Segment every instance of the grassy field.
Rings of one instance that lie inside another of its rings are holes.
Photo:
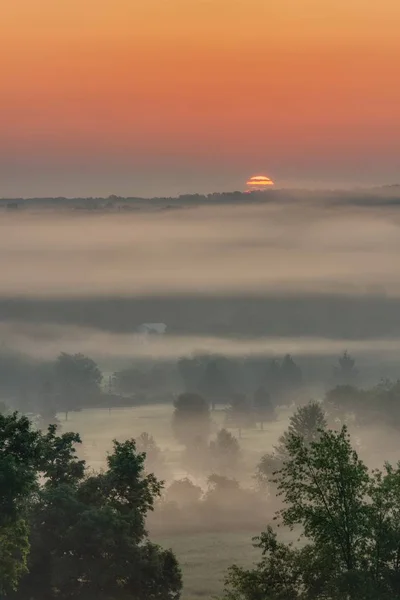
[[[200,533],[193,535],[160,536],[152,539],[164,547],[173,549],[180,563],[182,569],[184,582],[184,589],[182,600],[196,600],[204,598],[209,599],[222,592],[224,577],[229,567],[234,563],[244,566],[249,566],[260,558],[260,551],[253,547],[251,538],[259,533],[254,531],[239,533]]]
[[[179,454],[181,449],[174,440],[171,429],[172,406],[166,405],[151,405],[132,408],[106,410],[102,409],[70,413],[68,422],[63,421],[64,415],[59,415],[63,431],[69,430],[79,432],[83,441],[83,454],[89,466],[97,470],[104,466],[107,452],[111,450],[113,439],[122,440],[137,436],[145,431],[153,435],[158,445],[162,448],[175,477],[181,477],[187,475],[179,468]],[[222,591],[224,577],[229,566],[233,563],[248,566],[258,559],[261,553],[252,546],[252,537],[258,534],[267,523],[267,518],[265,523],[260,523],[259,530],[214,533],[208,532],[152,536],[153,540],[165,547],[172,548],[179,560],[183,570],[184,586],[183,600],[196,600],[200,598],[211,598]],[[243,430],[240,442],[249,467],[249,473],[253,473],[256,464],[260,456],[271,449],[287,425],[288,412],[282,411],[277,421],[271,424],[266,424],[263,432],[259,429]],[[218,410],[213,413],[214,429],[218,430],[224,423],[224,410]]]

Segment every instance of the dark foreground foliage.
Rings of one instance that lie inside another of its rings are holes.
[[[160,494],[162,484],[151,474],[144,474],[145,454],[137,452],[133,439],[122,443],[114,442],[114,449],[107,459],[107,469],[102,473],[86,474],[84,461],[78,460],[74,445],[80,442],[78,435],[69,433],[58,436],[55,426],[50,426],[46,434],[33,430],[29,420],[16,414],[0,417],[0,597],[21,600],[175,600],[180,597],[181,575],[174,554],[150,542],[145,527],[145,519]]]

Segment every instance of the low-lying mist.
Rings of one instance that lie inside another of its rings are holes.
[[[129,296],[180,294],[232,294],[245,295],[256,293],[322,293],[365,294],[373,291],[400,296],[400,266],[396,259],[400,246],[398,211],[394,208],[328,206],[321,203],[311,202],[241,206],[212,207],[152,214],[140,213],[119,215],[33,214],[25,212],[3,216],[0,240],[1,297],[71,297],[108,295]]]
[[[123,360],[149,359],[158,360],[173,359],[198,353],[212,353],[232,357],[255,356],[278,356],[287,354],[310,357],[324,356],[335,357],[345,349],[361,358],[372,361],[377,355],[393,361],[400,359],[400,337],[361,339],[363,340],[333,339],[318,337],[289,337],[261,336],[253,338],[181,335],[166,335],[131,333],[124,334],[110,333],[100,329],[52,324],[30,324],[15,322],[2,322],[0,326],[0,335],[4,349],[31,357],[46,360],[53,360],[62,351],[70,353],[78,352],[92,356],[99,360],[104,360],[108,358]]]

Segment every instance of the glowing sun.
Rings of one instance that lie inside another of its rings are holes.
[[[259,191],[265,189],[274,185],[274,182],[269,178],[265,176],[261,175],[256,175],[258,176],[252,176],[246,183],[247,186],[250,191]]]

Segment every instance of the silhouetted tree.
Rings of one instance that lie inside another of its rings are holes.
[[[248,400],[245,394],[236,393],[232,395],[230,405],[226,412],[226,417],[227,423],[236,426],[238,429],[239,438],[241,439],[242,429],[245,428],[254,426],[255,421],[253,408],[251,404]]]
[[[191,393],[199,391],[200,382],[204,374],[205,368],[209,361],[209,355],[198,354],[191,357],[183,357],[178,360],[178,371],[181,377],[185,391]]]
[[[212,410],[215,410],[215,406],[218,401],[225,401],[230,393],[230,388],[227,379],[216,358],[210,358],[210,359],[205,368],[205,370],[199,384],[199,390],[211,403]]]
[[[102,379],[102,373],[94,361],[82,354],[72,354],[61,353],[57,359],[55,366],[55,381],[61,405],[61,409],[65,411],[66,420],[67,420],[69,411],[78,410],[84,406],[90,404],[91,400],[100,394],[100,386]]]
[[[228,431],[225,429],[221,429],[218,433],[216,439],[210,442],[209,448],[210,462],[210,467],[212,472],[221,475],[231,475],[235,473],[238,467],[240,456],[240,446],[237,439]]]
[[[174,435],[179,442],[187,447],[200,444],[206,446],[210,431],[211,423],[209,403],[201,396],[195,393],[185,393],[180,395],[174,403],[174,411],[172,421],[172,427]]]
[[[208,490],[205,496],[205,500],[210,503],[211,502],[228,506],[231,504],[234,499],[242,490],[238,481],[219,474],[211,474],[208,479]]]
[[[261,423],[260,424],[261,429],[263,429],[263,425],[265,421],[272,421],[275,417],[275,411],[272,403],[270,394],[266,391],[264,387],[262,386],[255,391],[253,399],[254,411],[256,420]]]
[[[274,395],[281,393],[282,389],[282,373],[281,366],[277,359],[273,359],[268,363],[265,375],[265,384],[269,390],[271,390]]]
[[[287,354],[282,360],[281,371],[281,375],[283,387],[285,392],[290,392],[297,391],[301,385],[303,380],[301,368],[296,364],[291,355]]]
[[[355,364],[355,360],[347,351],[343,351],[345,352],[339,357],[338,362],[338,366],[334,370],[334,374],[336,379],[340,385],[349,385],[354,384],[357,377],[357,370]]]
[[[362,391],[355,387],[350,385],[339,385],[327,392],[324,401],[324,405],[331,419],[343,422],[346,420],[346,416],[357,411],[360,406],[361,401]],[[364,410],[368,410],[368,406],[364,406]]]
[[[175,503],[181,508],[195,504],[200,501],[203,492],[200,486],[195,485],[189,478],[183,478],[185,479],[176,480],[168,487],[165,493],[165,501]]]

